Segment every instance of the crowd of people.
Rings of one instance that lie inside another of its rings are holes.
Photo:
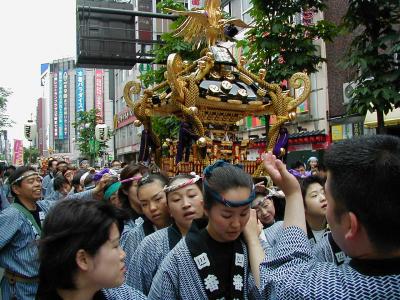
[[[3,170],[1,188],[0,234],[0,267],[5,269],[1,285],[2,299],[61,299],[65,300],[80,299],[400,299],[400,239],[395,231],[400,227],[400,203],[396,187],[400,177],[400,138],[378,135],[351,139],[334,144],[325,152],[323,162],[311,156],[306,165],[299,162],[288,168],[271,153],[263,154],[263,164],[271,179],[257,182],[239,166],[220,160],[205,168],[202,174],[179,174],[169,179],[155,164],[132,163],[124,165],[115,159],[108,168],[97,170],[90,168],[88,160],[81,160],[77,168],[64,161],[49,160],[47,174],[43,177],[34,169],[28,166]]]

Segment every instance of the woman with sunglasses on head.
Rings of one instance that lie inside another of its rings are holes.
[[[125,254],[119,245],[119,239],[123,224],[123,218],[120,211],[109,204],[101,201],[64,201],[54,207],[49,213],[43,225],[43,233],[40,243],[40,261],[39,278],[40,282],[37,295],[37,300],[104,299],[145,299],[143,294],[123,284],[124,280],[125,266],[124,260]]]
[[[255,192],[252,178],[239,167],[222,161],[218,161],[204,170],[203,186],[204,196],[204,206],[205,212],[208,217],[208,223],[202,228],[200,222],[194,221],[188,233],[164,259],[153,280],[149,295],[149,299],[252,299],[258,297],[258,292],[253,280],[249,278],[248,257],[246,245],[242,240],[241,235],[250,216],[250,205],[255,196]]]
[[[148,174],[141,178],[138,183],[137,191],[137,195],[140,202],[143,214],[143,223],[137,226],[133,230],[129,230],[126,234],[124,242],[122,246],[126,254],[126,261],[130,263],[133,258],[134,253],[142,240],[147,236],[153,233],[157,230],[167,227],[171,224],[171,220],[168,209],[166,195],[164,188],[169,180],[166,177],[160,174]]]
[[[173,224],[148,236],[140,243],[133,256],[132,262],[127,262],[130,267],[127,274],[127,284],[137,289],[147,295],[149,292],[153,278],[162,261],[166,256],[175,246],[183,236],[187,234],[194,219],[198,219],[204,216],[202,187],[201,182],[201,177],[197,175],[182,174],[176,176],[169,181],[168,186],[164,189],[167,195],[167,200],[169,211],[174,221]]]

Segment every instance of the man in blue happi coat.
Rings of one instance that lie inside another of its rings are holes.
[[[351,259],[349,263],[338,266],[333,263],[318,261],[313,255],[307,236],[303,202],[298,182],[286,169],[283,163],[270,154],[265,155],[264,164],[273,181],[282,188],[286,196],[286,204],[284,228],[272,253],[265,258],[255,236],[249,244],[250,260],[254,274],[265,299],[400,299],[400,235],[396,232],[400,225],[400,205],[398,187],[400,175],[400,139],[393,136],[378,135],[355,138],[334,144],[323,156],[328,172],[327,181],[325,186],[327,203],[327,219],[335,242]]]
[[[41,225],[48,211],[57,201],[40,200],[42,192],[42,179],[36,171],[30,167],[19,167],[9,179],[12,194],[14,197],[14,202],[8,207],[0,212],[0,267],[5,269],[4,277],[1,282],[1,292],[2,300],[31,300],[35,299],[36,292],[38,285],[38,271],[39,267],[37,242],[41,234]],[[100,197],[105,184],[109,181],[110,177],[104,177],[94,189],[67,197],[66,199],[71,200],[85,199],[87,200]]]

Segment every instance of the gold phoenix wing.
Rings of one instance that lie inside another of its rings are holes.
[[[179,27],[176,31],[174,36],[179,37],[183,37],[186,42],[194,43],[195,48],[199,48],[202,42],[206,41],[209,47],[216,44],[218,40],[224,40],[224,26],[227,24],[232,24],[236,26],[246,28],[251,27],[239,19],[231,19],[227,20],[223,18],[222,13],[220,8],[221,2],[220,0],[207,0],[204,9],[188,11],[177,11],[169,9],[167,10],[177,15],[187,16],[187,18]]]

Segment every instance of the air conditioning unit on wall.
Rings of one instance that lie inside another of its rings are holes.
[[[350,103],[351,96],[352,92],[356,85],[354,82],[345,82],[347,83],[343,83],[343,104],[345,104],[345,105]]]

